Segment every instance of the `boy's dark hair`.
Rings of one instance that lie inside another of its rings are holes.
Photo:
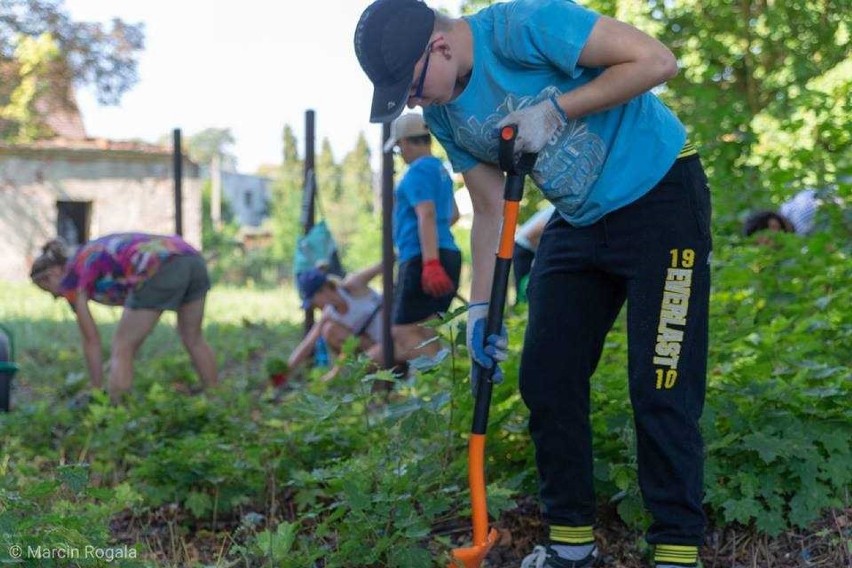
[[[791,222],[785,217],[774,211],[767,210],[763,210],[751,214],[747,217],[744,223],[743,230],[744,236],[748,237],[757,232],[768,229],[770,221],[774,219],[780,224],[784,232],[794,232],[794,228]]]
[[[431,134],[427,134],[423,135],[415,136],[405,138],[413,144],[418,145],[424,145],[431,144]]]

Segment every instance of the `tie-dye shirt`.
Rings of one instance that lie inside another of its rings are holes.
[[[165,261],[173,256],[199,254],[195,249],[178,236],[155,235],[139,233],[110,234],[82,245],[66,265],[65,274],[60,284],[60,294],[74,304],[78,291],[84,291],[89,299],[107,305],[123,305],[129,293],[153,275]]]

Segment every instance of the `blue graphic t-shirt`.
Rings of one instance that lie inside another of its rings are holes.
[[[458,250],[450,230],[450,223],[454,210],[454,199],[452,181],[448,173],[438,158],[431,156],[424,156],[413,161],[395,190],[394,221],[394,241],[397,248],[398,261],[403,262],[421,254],[418,224],[415,206],[424,201],[433,201],[435,205],[438,247],[443,249]]]
[[[599,15],[568,0],[517,0],[495,4],[467,18],[473,37],[473,67],[469,83],[461,94],[448,104],[425,107],[424,115],[431,129],[447,151],[455,171],[464,172],[479,163],[497,164],[498,144],[498,122],[511,112],[578,88],[597,77],[604,69],[580,67],[577,62]],[[571,121],[540,152],[532,177],[536,184],[566,220],[577,226],[590,225],[607,213],[631,203],[649,191],[664,175],[674,162],[686,139],[685,129],[672,112],[651,93],[645,93],[618,107]]]

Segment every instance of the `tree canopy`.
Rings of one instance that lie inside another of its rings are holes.
[[[578,3],[641,28],[667,45],[678,58],[681,73],[660,89],[660,97],[672,108],[688,129],[690,140],[698,145],[713,187],[730,189],[713,193],[718,222],[734,223],[740,213],[758,204],[776,204],[807,186],[833,189],[849,174],[852,139],[848,124],[852,60],[849,50],[850,29],[847,2],[840,0],[742,0],[681,0],[674,2],[659,0],[582,0]],[[466,0],[462,9],[471,14],[493,2],[489,0]]]
[[[63,0],[0,0],[0,138],[20,141],[50,135],[44,127],[45,100],[51,101],[47,107],[59,106],[76,111],[73,86],[89,86],[94,88],[98,101],[103,104],[117,104],[121,98],[137,81],[137,55],[144,46],[143,24],[129,24],[115,17],[109,24],[73,21],[63,6]]]

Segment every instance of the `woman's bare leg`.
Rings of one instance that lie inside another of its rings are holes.
[[[113,403],[118,403],[123,395],[131,389],[133,377],[133,363],[136,353],[159,319],[162,312],[158,310],[138,309],[125,308],[123,312],[112,341],[109,377],[108,382],[108,392]]]
[[[206,389],[218,384],[217,365],[214,352],[203,336],[202,329],[202,323],[204,311],[205,296],[198,300],[182,305],[177,311],[177,324],[180,337]]]

